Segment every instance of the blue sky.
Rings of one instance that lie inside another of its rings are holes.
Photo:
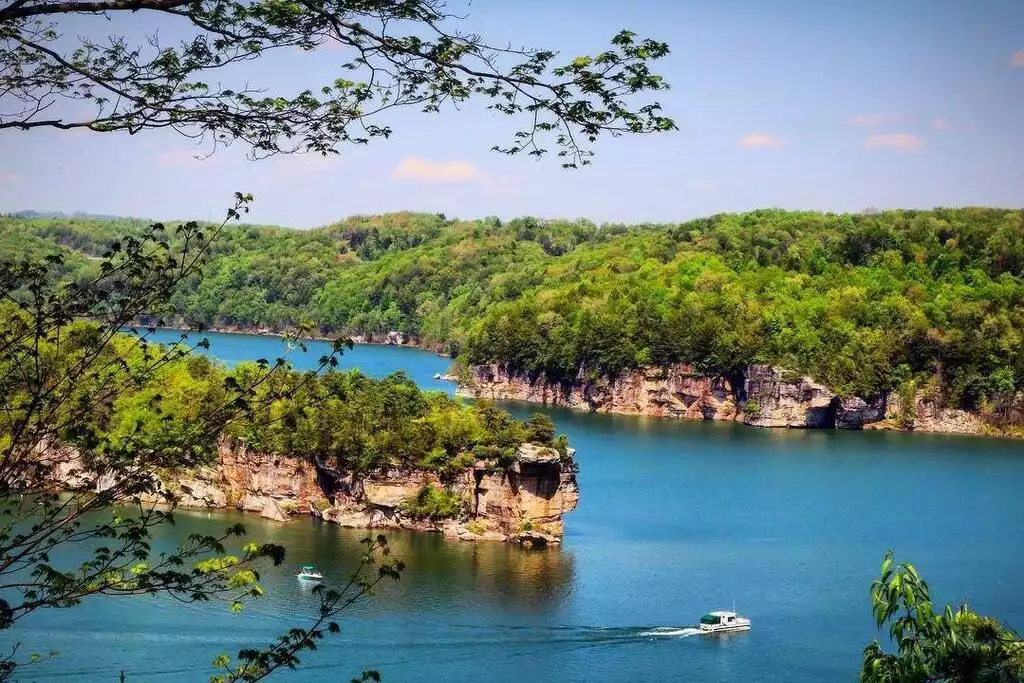
[[[340,158],[294,157],[248,162],[240,147],[221,150],[210,161],[195,162],[189,140],[159,131],[134,136],[46,131],[0,131],[0,212],[29,208],[169,218],[219,218],[235,190],[255,194],[251,221],[301,227],[322,225],[352,214],[413,210],[463,217],[532,215],[626,222],[675,221],[712,213],[770,206],[841,211],[867,208],[1024,204],[1024,3],[1017,0],[837,0],[604,1],[478,0],[469,6],[467,26],[494,41],[557,48],[568,57],[598,51],[622,27],[669,43],[673,53],[657,67],[673,87],[658,98],[681,130],[667,135],[602,140],[592,166],[578,171],[561,171],[555,159],[509,158],[488,151],[514,131],[509,122],[475,107],[426,117],[410,110],[391,117],[394,137],[364,147],[343,149]],[[340,52],[325,51],[263,58],[256,73],[269,84],[290,84],[297,77],[326,82],[339,75]]]

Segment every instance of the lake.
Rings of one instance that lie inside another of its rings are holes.
[[[1021,442],[934,435],[868,432],[762,430],[731,424],[676,421],[546,410],[579,451],[581,502],[568,517],[564,546],[531,552],[503,544],[447,542],[431,534],[388,533],[394,552],[408,564],[400,583],[383,586],[376,597],[361,603],[342,621],[343,633],[277,679],[291,681],[348,680],[368,668],[378,668],[385,681],[477,680],[497,682],[679,680],[724,681],[856,681],[862,648],[877,635],[870,613],[869,588],[886,547],[918,566],[941,603],[969,598],[974,609],[1024,627],[1024,549],[1019,539],[1024,516],[1024,455]],[[24,669],[23,680],[115,681],[123,668],[129,681],[205,681],[213,656],[269,640],[308,614],[314,598],[294,577],[294,564],[313,561],[331,577],[343,577],[366,533],[307,520],[282,525],[232,513],[183,512],[162,542],[168,544],[192,531],[213,531],[242,519],[254,539],[281,542],[290,549],[287,564],[264,574],[270,595],[234,616],[221,605],[186,606],[154,598],[92,601],[70,610],[40,612],[3,636],[23,639],[26,653],[60,649],[60,658]],[[423,387],[451,392],[452,386],[431,379],[451,362],[417,349],[358,345],[341,362],[375,376],[402,369]],[[211,354],[229,362],[281,355],[281,342],[275,338],[210,334]],[[687,631],[705,611],[733,606],[754,621],[752,631],[725,637],[690,637]],[[316,342],[292,359],[299,368],[313,363],[327,346]],[[539,410],[535,405],[505,404],[517,416]]]

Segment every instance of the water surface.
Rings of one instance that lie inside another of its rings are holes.
[[[1024,460],[1019,442],[929,435],[864,432],[758,430],[730,424],[662,420],[548,410],[578,450],[582,496],[579,508],[568,516],[564,547],[532,552],[498,543],[450,543],[429,534],[389,533],[392,545],[409,567],[399,583],[383,587],[375,599],[359,604],[343,622],[343,634],[280,679],[292,681],[347,680],[367,668],[379,668],[386,681],[478,680],[495,682],[676,680],[751,681],[856,681],[862,647],[875,636],[867,591],[886,547],[917,564],[942,602],[969,597],[973,608],[1024,626],[1023,549],[1019,540],[1024,516]],[[229,513],[182,513],[174,535],[214,530],[242,518],[255,539],[280,541],[289,547],[288,566],[267,571],[270,596],[236,616],[215,605],[185,606],[158,599],[95,600],[72,610],[42,612],[15,630],[31,651],[62,650],[60,659],[25,671],[27,680],[113,681],[123,668],[131,681],[205,681],[207,663],[217,654],[270,639],[307,614],[313,599],[293,575],[295,564],[314,561],[332,578],[345,576],[365,533],[304,520],[286,526]],[[424,387],[450,391],[452,386],[432,380],[450,361],[413,349],[361,345],[344,356],[342,364],[376,375],[403,368]],[[722,637],[691,637],[688,630],[704,610],[733,606],[754,623],[752,632]],[[279,339],[208,334],[213,354],[229,362],[275,355]],[[315,344],[295,365],[314,362],[324,351]],[[512,403],[505,406],[521,416],[537,410],[536,406]]]

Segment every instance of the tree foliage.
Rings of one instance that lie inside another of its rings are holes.
[[[972,612],[965,602],[955,609],[949,605],[937,612],[932,603],[929,588],[913,565],[906,563],[896,565],[892,551],[887,551],[883,559],[880,577],[874,581],[871,591],[873,614],[878,627],[888,626],[889,639],[897,646],[896,654],[886,653],[877,640],[865,648],[860,680],[864,683],[1007,683],[1024,681],[1024,643],[1018,635],[995,620]]]
[[[428,471],[446,478],[462,473],[478,459],[496,461],[514,457],[520,443],[539,440],[537,431],[484,401],[468,407],[440,392],[424,392],[403,372],[380,379],[369,378],[358,371],[343,372],[303,373],[288,370],[277,373],[272,387],[265,384],[254,392],[254,409],[226,429],[226,437],[240,440],[255,451],[311,460],[345,472],[372,473],[398,469]],[[227,375],[242,385],[261,372],[258,366],[243,364]],[[554,424],[545,416],[550,432],[545,434],[547,444],[554,439]]]
[[[69,282],[59,277],[66,265],[58,253],[39,261],[0,262],[0,595],[0,629],[11,629],[36,610],[69,607],[99,595],[160,594],[190,603],[224,598],[237,610],[244,599],[260,597],[259,565],[283,561],[284,549],[274,544],[246,543],[234,551],[246,529],[238,524],[217,535],[190,535],[174,551],[156,552],[151,547],[153,529],[173,523],[173,497],[160,491],[159,474],[166,469],[188,467],[208,462],[225,429],[259,409],[261,402],[283,398],[297,387],[270,390],[278,374],[288,371],[285,358],[260,364],[240,381],[216,369],[183,341],[168,347],[149,344],[148,333],[123,334],[124,327],[139,316],[158,314],[175,285],[201,267],[209,246],[225,224],[206,229],[190,222],[171,230],[157,224],[110,245],[84,280]],[[333,619],[353,595],[361,595],[386,578],[396,577],[401,565],[386,558],[386,543],[371,542],[363,565],[345,596],[323,592],[319,616],[312,629],[295,629],[280,642],[239,653],[237,664],[225,673],[225,680],[258,680],[281,666],[293,666],[299,654],[319,638],[319,621]],[[10,678],[18,665],[35,661],[35,657],[19,658],[17,643],[0,657],[0,679]],[[225,221],[239,217],[248,198],[240,196]],[[322,361],[320,370],[334,366],[341,342]],[[68,550],[87,558],[72,563]]]
[[[614,376],[639,366],[690,363],[699,371],[731,374],[759,361],[810,375],[841,393],[865,396],[913,385],[952,405],[984,409],[1007,419],[1021,411],[1014,398],[1024,385],[1024,213],[1018,210],[963,208],[847,215],[768,210],[710,217],[679,224],[626,226],[535,219],[455,221],[431,213],[354,217],[316,231],[298,231],[250,226],[227,230],[202,276],[192,276],[171,297],[179,322],[283,330],[308,320],[325,335],[360,334],[375,338],[395,329],[475,364],[498,363],[513,372],[569,382],[596,376]],[[26,252],[43,253],[56,242],[66,254],[72,277],[84,277],[91,257],[134,227],[130,222],[0,218],[0,240]]]
[[[71,0],[7,0],[0,7],[0,98],[7,107],[0,112],[0,128],[82,128],[104,132],[170,128],[185,135],[209,140],[215,146],[241,140],[256,157],[293,152],[338,153],[339,147],[388,137],[392,131],[382,118],[391,109],[410,107],[425,114],[481,99],[491,111],[519,120],[509,140],[493,149],[509,154],[543,155],[553,148],[566,168],[589,163],[591,145],[599,136],[659,132],[676,128],[657,103],[643,98],[669,86],[649,65],[668,54],[668,46],[624,30],[614,36],[607,50],[566,60],[553,50],[496,45],[465,29],[465,19],[448,11],[440,0]],[[308,52],[328,49],[341,53],[339,75],[329,83],[303,83],[293,92],[270,92],[248,85],[246,64],[290,49]],[[140,38],[136,18],[146,22],[150,35]],[[160,28],[179,39],[162,41]],[[64,28],[74,25],[77,39]]]
[[[542,413],[534,413],[529,418],[526,425],[530,441],[544,445],[551,445],[555,439],[555,426],[550,417]]]
[[[401,507],[403,512],[415,518],[422,518],[443,519],[458,516],[466,506],[466,502],[453,492],[444,488],[439,488],[429,484],[425,484],[414,499],[404,502]]]

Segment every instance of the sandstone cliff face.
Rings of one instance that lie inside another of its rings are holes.
[[[603,379],[595,383],[579,382],[567,387],[551,383],[542,378],[532,381],[525,377],[505,374],[498,365],[476,367],[472,383],[460,385],[457,391],[460,395],[497,400],[520,400],[597,412],[647,415],[661,417],[732,420],[740,416],[736,395],[737,389],[729,378],[700,375],[690,366],[681,364],[665,368],[638,370],[611,382]]]
[[[251,452],[242,445],[221,444],[216,465],[183,472],[165,473],[161,478],[161,487],[173,494],[180,507],[217,509],[233,507],[243,511],[256,513],[267,518],[285,522],[292,513],[309,513],[315,501],[325,500],[317,481],[317,472],[313,465],[305,461]]]
[[[995,434],[999,431],[986,423],[976,414],[964,410],[940,407],[924,395],[918,395],[913,414],[905,415],[896,402],[889,402],[879,419],[871,424],[865,424],[866,429],[904,429],[922,432],[975,435],[980,434]]]
[[[563,515],[575,509],[579,496],[572,451],[565,460],[553,449],[525,443],[520,449],[515,463],[507,469],[499,469],[481,460],[452,480],[444,481],[434,473],[418,471],[392,471],[361,479],[320,466],[322,479],[331,498],[331,507],[313,511],[326,520],[346,526],[365,528],[401,528],[436,531],[465,540],[509,540],[527,544],[560,544],[564,531]],[[403,504],[414,499],[427,485],[451,490],[463,500],[465,513],[455,519],[439,520],[416,519],[403,513]]]
[[[356,528],[397,528],[442,532],[449,537],[467,540],[493,540],[514,541],[529,545],[560,543],[565,530],[562,516],[576,507],[579,496],[572,451],[563,459],[556,450],[529,444],[521,446],[514,465],[502,470],[482,461],[448,481],[442,481],[436,474],[422,471],[392,471],[361,477],[332,469],[326,464],[250,452],[243,446],[224,445],[220,448],[217,465],[187,472],[166,473],[161,481],[164,488],[174,494],[180,507],[213,509],[232,507],[284,522],[293,514],[311,514],[333,523]],[[463,515],[443,520],[418,519],[404,513],[403,504],[414,499],[426,485],[448,488],[463,500]]]
[[[577,507],[579,492],[575,474],[574,454],[572,450],[564,461],[554,449],[525,444],[520,449],[516,463],[510,469],[498,471],[478,464],[471,473],[472,479],[470,494],[474,513],[477,518],[488,520],[499,533],[525,543],[558,543],[564,534],[563,515]]]
[[[743,386],[746,398],[743,404],[743,422],[754,426],[769,427],[807,427],[811,428],[834,427],[836,422],[836,408],[833,402],[836,397],[829,389],[806,378],[785,378],[776,370],[767,366],[751,366],[747,371]]]
[[[548,382],[544,377],[530,378],[506,373],[497,365],[475,366],[470,381],[459,385],[457,393],[464,396],[497,400],[519,400],[598,412],[645,415],[659,417],[738,421],[752,426],[769,427],[860,429],[908,429],[931,432],[974,434],[985,434],[997,431],[978,416],[967,411],[939,408],[923,394],[917,395],[914,418],[906,419],[894,398],[887,394],[869,397],[841,396],[807,377],[791,376],[777,368],[761,365],[748,366],[741,377],[704,376],[685,363],[662,368],[647,368],[634,371],[612,381],[603,378],[595,382],[580,380],[568,386]]]

